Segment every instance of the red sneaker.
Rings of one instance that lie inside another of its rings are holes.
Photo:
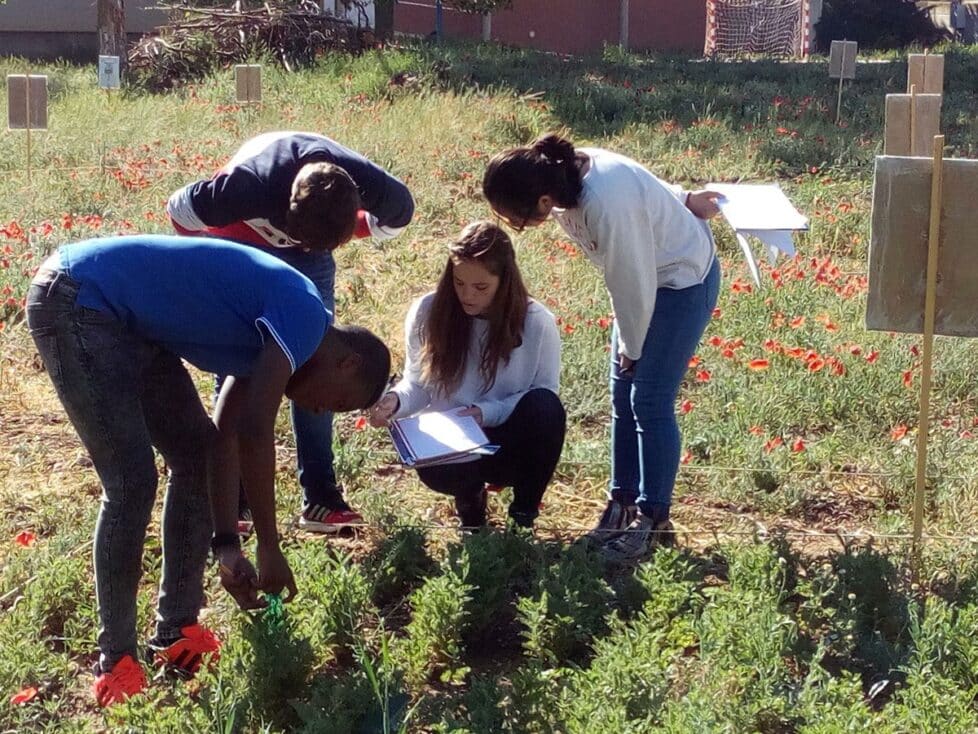
[[[334,510],[321,505],[311,505],[304,508],[298,523],[300,528],[309,532],[331,534],[342,532],[346,530],[353,531],[364,524],[363,517],[358,513],[349,509]]]
[[[149,647],[155,663],[181,678],[187,679],[193,677],[199,669],[204,655],[209,656],[209,665],[215,664],[219,658],[220,642],[215,633],[196,623],[181,628],[182,637],[168,644],[150,642]]]
[[[92,692],[99,706],[104,708],[123,701],[132,696],[140,693],[147,688],[148,684],[143,667],[130,655],[126,655],[117,662],[109,672],[101,672],[95,679],[92,686]]]

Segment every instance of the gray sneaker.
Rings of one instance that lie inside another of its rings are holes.
[[[621,565],[636,563],[648,557],[658,545],[671,545],[674,537],[674,532],[671,523],[667,520],[657,525],[653,523],[652,519],[639,514],[629,526],[615,538],[607,542],[601,547],[600,552],[604,559],[610,563]]]
[[[627,505],[614,499],[608,501],[607,505],[596,526],[586,534],[584,539],[588,545],[598,547],[617,537],[634,521],[638,513],[637,505],[631,504]]]

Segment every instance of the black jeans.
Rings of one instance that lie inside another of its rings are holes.
[[[530,525],[539,513],[539,505],[559,459],[564,441],[566,425],[566,414],[558,396],[548,389],[538,388],[529,391],[518,403],[508,420],[498,426],[483,429],[491,443],[501,446],[494,455],[482,457],[475,461],[422,468],[418,470],[419,477],[424,484],[437,492],[463,498],[476,495],[488,483],[513,487],[514,497],[508,514],[521,525]]]
[[[216,432],[201,403],[194,384],[179,357],[139,337],[110,314],[75,305],[79,286],[65,270],[41,270],[27,293],[27,320],[40,356],[71,421],[91,457],[103,488],[93,547],[96,592],[100,622],[98,639],[101,670],[110,670],[125,654],[136,655],[137,590],[142,570],[142,550],[159,480],[153,447],[165,458],[169,473],[162,520],[163,567],[157,610],[157,634],[160,638],[177,637],[182,627],[195,622],[204,600],[203,575],[213,528],[206,482],[206,457]]]

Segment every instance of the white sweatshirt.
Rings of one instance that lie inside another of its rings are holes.
[[[424,410],[441,411],[459,407],[478,406],[482,412],[484,427],[498,426],[507,420],[521,398],[532,388],[545,388],[557,393],[560,367],[560,340],[554,317],[548,309],[536,301],[530,301],[524,324],[522,344],[511,352],[509,361],[498,366],[495,382],[488,391],[484,390],[483,379],[479,371],[483,343],[488,329],[488,320],[472,318],[472,330],[462,378],[457,388],[450,395],[443,395],[422,379],[422,332],[432,305],[434,292],[413,301],[405,322],[407,352],[404,375],[392,391],[398,396],[400,405],[393,417],[404,417]]]
[[[603,149],[578,148],[590,158],[590,168],[582,179],[583,189],[578,206],[570,209],[553,209],[554,217],[592,263],[602,271],[619,329],[619,351],[632,360],[640,359],[654,309],[657,288],[680,289],[703,283],[715,258],[715,244],[708,223],[696,217],[685,205],[685,193],[678,187],[669,186],[638,163],[624,156]]]

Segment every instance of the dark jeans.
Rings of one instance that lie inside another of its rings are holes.
[[[612,498],[629,503],[636,503],[643,514],[658,522],[668,519],[674,485],[680,458],[680,434],[675,412],[675,402],[690,359],[694,354],[717,302],[720,279],[720,261],[716,260],[703,283],[683,289],[658,288],[653,316],[647,332],[642,355],[628,374],[620,372],[617,354],[618,333],[616,322],[612,336],[611,381],[612,409],[611,469],[610,491]]]
[[[333,433],[333,414],[329,412],[317,413],[299,408],[294,403],[290,403],[292,425],[296,444],[298,475],[305,505],[323,505],[333,509],[349,509],[337,485],[332,447]],[[308,277],[318,289],[327,308],[332,314],[335,310],[334,293],[335,262],[331,252],[307,252],[293,248],[261,248],[266,252],[277,257]],[[222,378],[218,378],[219,391]]]
[[[158,485],[158,473],[152,447],[158,448],[169,470],[162,522],[163,565],[157,616],[157,635],[161,638],[177,637],[181,628],[196,621],[204,601],[203,574],[213,528],[206,483],[206,454],[216,430],[204,409],[191,378],[178,357],[137,336],[109,314],[75,305],[78,285],[64,270],[41,271],[32,284],[27,294],[27,321],[41,357],[70,419],[90,455],[104,489],[94,537],[94,571],[100,626],[98,638],[101,669],[109,671],[123,655],[136,655],[136,597],[141,574],[143,545]]]
[[[472,496],[482,490],[487,482],[513,487],[514,497],[508,513],[521,525],[530,525],[539,513],[539,505],[559,459],[564,441],[566,422],[565,411],[557,395],[548,389],[538,388],[530,391],[521,398],[508,420],[501,425],[483,429],[491,443],[501,446],[494,455],[482,457],[475,461],[422,468],[417,471],[423,484],[438,492],[458,497]]]

